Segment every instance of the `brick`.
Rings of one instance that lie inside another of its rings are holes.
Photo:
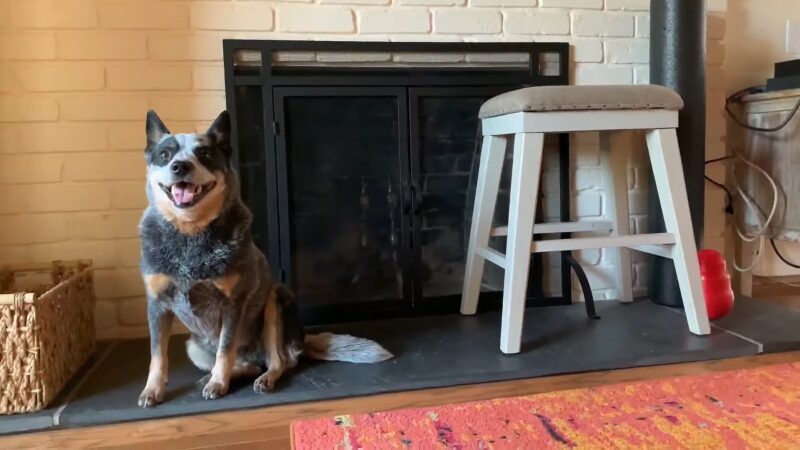
[[[112,300],[98,300],[95,303],[94,320],[98,339],[109,338],[108,334],[111,329],[116,329],[118,326],[116,301]]]
[[[707,12],[720,13],[727,12],[728,9],[727,0],[708,0],[706,4],[706,8]]]
[[[168,97],[160,96],[154,99],[152,103],[153,109],[157,110],[161,118],[165,120],[214,120],[225,107],[225,99],[224,95],[201,95],[174,97]]]
[[[21,261],[29,261],[33,259],[29,255],[30,245],[4,245],[0,253],[0,264],[18,263]]]
[[[576,145],[571,148],[572,154],[573,152],[576,167],[595,167],[599,165],[599,151],[597,146],[583,145]]]
[[[541,0],[540,3],[541,7],[567,8],[582,9],[603,9],[603,0]]]
[[[649,40],[616,40],[605,42],[606,56],[606,62],[616,64],[649,63]]]
[[[211,66],[197,66],[193,68],[193,88],[196,90],[224,90],[225,86],[224,81],[224,68],[220,65],[215,65]]]
[[[597,217],[601,215],[601,211],[602,195],[595,193],[581,193],[575,197],[572,205],[573,209],[574,217],[582,218],[587,217]]]
[[[466,0],[396,0],[396,4],[404,6],[457,6],[465,4]]]
[[[394,34],[397,33],[429,33],[431,30],[431,20],[429,12],[425,10],[402,10],[394,9],[376,10],[370,9],[359,12],[359,31],[366,34],[377,33],[381,34],[386,33]]]
[[[57,33],[57,54],[60,58],[67,59],[92,60],[116,60],[143,59],[147,57],[147,52],[145,35],[139,32],[123,31],[67,31]]]
[[[41,28],[45,29],[62,28],[95,28],[98,23],[94,3],[83,0],[25,0],[23,1],[12,1],[9,12],[11,21],[15,26],[23,28]]]
[[[21,130],[19,126],[0,123],[0,142],[3,142],[0,146],[0,153],[17,153],[21,151]]]
[[[111,205],[116,209],[121,209],[144,208],[148,204],[145,191],[145,183],[140,181],[133,182],[131,181],[114,182],[111,188],[110,197]]]
[[[54,121],[58,119],[59,113],[59,108],[57,103],[53,98],[37,96],[19,96],[5,95],[0,97],[0,122],[29,122]]]
[[[136,269],[97,269],[95,272],[95,284],[97,296],[104,299],[122,298],[138,296],[142,296],[145,294],[140,272]]]
[[[391,0],[320,0],[320,4],[331,4],[354,5],[379,5],[377,6],[385,5],[389,5],[391,2]]]
[[[144,149],[146,144],[145,127],[145,115],[142,115],[139,121],[133,122],[120,122],[108,124],[106,131],[110,150],[125,150]],[[169,123],[169,127],[172,132],[173,123]]]
[[[602,42],[598,40],[578,40],[573,42],[574,55],[573,57],[575,62],[579,63],[584,62],[602,62],[604,57],[603,46]]]
[[[585,67],[577,69],[575,75],[576,84],[583,85],[596,85],[613,84],[611,85],[630,84],[633,82],[633,72],[632,68],[618,67],[608,67],[598,66],[596,67]]]
[[[100,23],[102,27],[110,29],[179,29],[188,28],[189,22],[189,15],[188,8],[184,5],[176,3],[162,2],[124,1],[120,2],[103,2],[98,5]]]
[[[607,0],[606,9],[609,10],[617,10],[640,11],[649,11],[650,7],[650,0]]]
[[[469,0],[469,6],[474,7],[535,7],[537,4],[537,0]]]
[[[0,156],[0,184],[35,183],[39,183],[56,182],[61,180],[62,162],[61,156],[47,155],[10,155],[6,156]]]
[[[18,145],[18,150],[22,152],[37,152],[41,153],[52,152],[98,151],[107,149],[106,135],[103,127],[93,123],[60,123],[42,123],[21,125],[17,129],[22,137]]]
[[[453,63],[465,61],[465,55],[459,54],[445,54],[423,53],[404,53],[393,56],[394,61],[408,63]]]
[[[140,209],[124,211],[92,212],[70,214],[66,215],[66,233],[68,240],[115,239],[134,238],[138,236],[138,223],[143,213]]]
[[[647,66],[643,66],[635,67],[634,72],[634,84],[650,84],[650,69],[649,65]]]
[[[706,64],[713,65],[721,65],[724,63],[726,54],[724,44],[720,41],[709,41],[707,44],[706,60]]]
[[[8,216],[3,218],[3,224],[0,230],[0,245],[15,244],[30,244],[63,241],[66,237],[66,227],[63,215],[59,214],[38,214],[34,215],[22,215]]]
[[[442,34],[491,34],[500,33],[502,29],[502,17],[500,13],[492,11],[466,10],[439,10],[434,12],[433,16],[434,32]]]
[[[279,5],[277,11],[278,19],[278,31],[294,33],[355,33],[355,24],[352,10],[346,8],[291,5]]]
[[[78,95],[80,96],[65,96],[60,101],[63,119],[79,121],[88,120],[125,120],[138,119],[145,116],[148,106],[148,101],[140,96],[111,96],[107,95],[101,96],[96,95],[92,96]]]
[[[7,60],[48,60],[55,59],[56,55],[56,42],[55,38],[52,34],[32,32],[17,32],[13,33],[4,33],[0,34],[0,59]]]
[[[128,180],[145,180],[145,164],[141,152],[133,151],[131,152],[75,153],[64,156],[64,179],[68,181],[105,181]]]
[[[157,35],[148,37],[148,50],[152,59],[171,62],[180,61],[222,61],[222,40],[233,36],[221,34],[211,34],[205,33],[201,35]]]
[[[162,65],[150,63],[118,63],[107,66],[108,87],[112,90],[187,90],[192,88],[192,69],[188,66]]]
[[[118,323],[123,326],[142,326],[147,325],[147,302],[145,298],[133,298],[129,299],[120,299],[117,304],[118,312]]]
[[[639,38],[650,38],[650,15],[640,15],[642,14],[636,16],[635,21],[635,30],[636,28],[635,36]]]
[[[62,62],[33,62],[18,65],[13,68],[14,75],[23,90],[35,92],[71,91],[91,91],[102,90],[105,86],[105,74],[102,66],[94,63]]]
[[[107,184],[99,183],[50,183],[44,184],[27,185],[20,193],[24,199],[24,210],[34,212],[57,212],[105,210],[111,206],[111,195]]]
[[[269,31],[273,29],[274,25],[273,12],[269,5],[258,2],[244,3],[234,3],[223,1],[214,1],[210,2],[193,2],[191,8],[191,24],[193,28],[215,30],[233,30],[240,31],[244,30]]]
[[[707,17],[707,39],[712,40],[720,40],[724,39],[726,32],[726,21],[725,17],[719,15],[713,14],[709,14]]]
[[[527,34],[536,35],[540,34],[549,35],[566,35],[570,34],[570,18],[568,14],[561,12],[546,12],[537,10],[532,14],[520,13],[511,11],[505,14],[505,31],[511,34]]]
[[[601,181],[601,172],[598,170],[581,169],[574,172],[573,189],[576,191],[580,191],[597,189],[600,185]]]
[[[588,11],[581,11],[577,12],[573,12],[572,23],[574,35],[583,36],[624,37],[634,37],[634,16],[625,14],[614,14],[602,12]]]
[[[134,261],[130,256],[130,246],[138,247],[138,242],[135,238],[125,240],[100,240],[68,241],[33,245],[30,249],[31,258],[35,260],[47,261],[61,259],[92,259],[95,270],[100,269],[130,268],[138,265],[138,255]]]

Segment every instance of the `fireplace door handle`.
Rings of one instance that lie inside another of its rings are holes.
[[[413,214],[418,215],[422,208],[422,204],[423,198],[422,191],[419,186],[416,182],[410,183],[411,195],[413,199],[414,204],[413,209]]]

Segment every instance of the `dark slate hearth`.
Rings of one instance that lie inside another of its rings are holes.
[[[221,400],[205,401],[196,382],[203,374],[188,363],[184,349],[185,336],[173,337],[170,351],[170,382],[167,402],[153,409],[141,409],[135,404],[145,381],[148,364],[148,346],[145,340],[115,342],[105,356],[91,369],[58,417],[60,427],[83,426],[320,400],[411,390],[582,372],[746,356],[758,353],[758,345],[717,328],[710,337],[698,337],[689,333],[682,315],[646,300],[629,305],[602,301],[597,306],[602,319],[598,321],[587,320],[582,305],[529,309],[526,314],[523,353],[515,356],[503,355],[499,350],[499,313],[489,313],[473,317],[446,316],[358,323],[325,328],[376,339],[397,355],[394,360],[375,365],[307,362],[283,378],[277,392],[267,395],[255,394],[251,388],[251,379],[236,383],[229,395]],[[54,408],[43,413],[0,418],[0,434],[52,427]]]
[[[773,353],[800,350],[800,311],[765,301],[746,297],[740,296],[736,298],[734,309],[729,315],[715,322],[716,326],[726,330],[746,337],[763,345],[763,353]]]

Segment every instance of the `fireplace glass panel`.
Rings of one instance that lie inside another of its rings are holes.
[[[290,248],[292,263],[291,279],[300,303],[305,307],[374,301],[402,301],[404,284],[401,233],[401,178],[398,97],[364,96],[306,96],[286,97],[283,102],[286,131],[286,157],[288,168],[288,189]]]
[[[420,221],[419,235],[421,252],[420,270],[421,294],[423,298],[436,298],[461,294],[462,288],[474,193],[474,181],[471,177],[477,177],[479,155],[478,138],[478,112],[480,105],[493,95],[477,96],[434,95],[419,96],[417,100],[418,119],[419,176],[418,181],[423,193],[423,206],[415,219]],[[482,287],[483,291],[502,291],[502,273],[487,263]],[[507,191],[503,191],[498,201],[497,210],[507,211]]]

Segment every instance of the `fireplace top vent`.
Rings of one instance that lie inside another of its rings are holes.
[[[530,80],[531,75],[537,78],[536,85],[566,84],[568,76],[568,43],[471,43],[449,42],[425,43],[385,42],[278,41],[225,40],[226,60],[233,60],[233,76],[259,78],[263,76],[273,77],[286,76],[289,83],[296,81],[298,77],[323,75],[328,76],[353,77],[381,75],[421,79],[420,84],[438,84],[426,79],[426,75],[442,78],[460,74],[469,77],[490,77],[495,84],[499,73],[509,77],[508,84],[518,84],[521,79]]]

